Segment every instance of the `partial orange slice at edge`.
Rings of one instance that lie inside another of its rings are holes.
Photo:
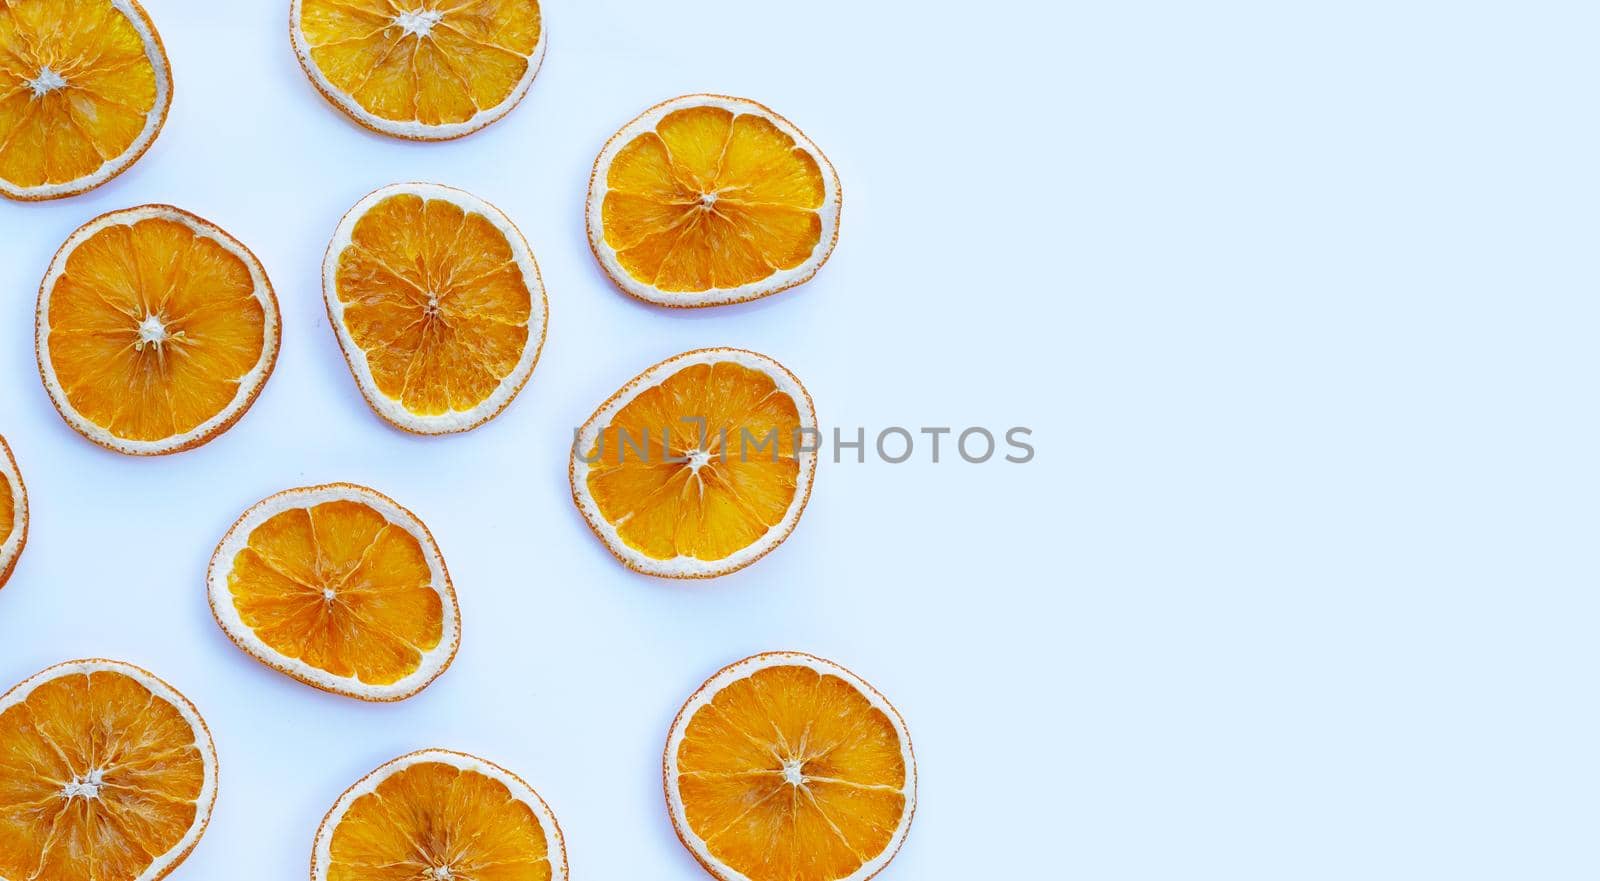
[[[374,770],[343,793],[322,821],[313,844],[311,876],[314,881],[360,881],[371,878],[491,881],[567,881],[568,871],[564,839],[554,814],[540,796],[517,775],[487,760],[451,750],[426,749],[396,758]]]
[[[799,652],[770,652],[748,658],[719,671],[688,699],[671,727],[664,756],[664,780],[670,816],[680,839],[707,871],[723,881],[862,881],[878,873],[893,858],[906,837],[916,805],[916,771],[909,733],[897,710],[868,683],[836,663]]]
[[[72,196],[94,188],[123,172],[144,154],[163,126],[172,97],[172,76],[164,47],[148,15],[135,0],[35,0],[0,4],[0,53],[9,83],[0,98],[0,195],[30,201]]]
[[[416,140],[446,140],[470,134],[507,115],[525,96],[543,61],[547,40],[539,0],[292,0],[290,29],[293,48],[307,75],[325,98],[363,127],[392,136]]]
[[[69,425],[95,443],[130,455],[160,455],[191,449],[212,440],[240,419],[260,392],[275,365],[281,334],[278,303],[264,269],[248,248],[213,223],[170,205],[145,205],[102,214],[76,230],[58,250],[41,284],[36,312],[36,350],[41,377],[54,405]]]
[[[383,494],[351,483],[287,489],[248,509],[219,542],[208,572],[208,593],[214,617],[232,641],[257,660],[304,683],[326,691],[369,701],[398,701],[421,691],[449,667],[460,644],[460,619],[453,586],[433,536],[416,516]]]
[[[576,433],[568,471],[574,501],[597,536],[626,567],[642,573],[672,578],[708,578],[727,574],[752,564],[787,539],[805,509],[814,479],[818,438],[816,416],[810,396],[794,374],[766,355],[730,347],[689,351],[652,366],[612,395]]]
[[[654,304],[676,307],[712,306],[756,299],[793,287],[811,278],[829,257],[838,237],[840,187],[836,171],[820,149],[788,120],[753,100],[695,93],[655,105],[618,131],[603,147],[592,172],[587,207],[587,225],[591,249],[605,272],[625,293]]]
[[[0,854],[0,877],[52,879],[56,881],[154,881],[167,875],[189,855],[207,826],[217,790],[217,759],[209,730],[192,704],[169,685],[147,671],[120,661],[92,659],[67,662],[44,670],[0,696]]]
[[[0,587],[4,586],[12,575],[27,541],[29,525],[29,517],[27,492],[11,449],[4,437],[0,435]]]

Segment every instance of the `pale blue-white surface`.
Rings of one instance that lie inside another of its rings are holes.
[[[574,878],[691,881],[704,875],[672,835],[660,791],[660,749],[679,702],[720,665],[765,648],[801,648],[841,661],[884,691],[907,716],[921,768],[920,812],[886,879],[1589,879],[1597,876],[1597,464],[1597,130],[1594,8],[1577,2],[1124,3],[548,2],[549,56],[526,101],[500,123],[457,143],[406,144],[357,129],[313,91],[289,50],[285,1],[148,0],[175,67],[172,117],[147,156],[115,182],[75,200],[1,207],[0,431],[14,444],[33,497],[33,539],[0,601],[0,678],[11,683],[63,658],[101,654],[147,665],[193,698],[213,727],[221,760],[220,799],[209,831],[175,880],[303,878],[317,821],[347,783],[396,754],[434,744],[478,753],[518,771],[550,801],[566,830]],[[621,383],[661,357],[704,345],[741,345],[774,355],[807,382],[824,426],[1033,426],[1038,458],[1028,465],[822,463],[810,507],[789,543],[748,570],[708,584],[672,584],[625,573],[592,536],[567,497],[569,432]],[[197,452],[134,460],[92,447],[57,418],[35,375],[31,325],[36,285],[59,241],[96,213],[148,201],[171,202],[222,224],[260,255],[283,303],[283,353],[258,403],[234,429]],[[466,436],[422,440],[388,428],[358,395],[326,322],[318,271],[340,214],[375,186],[412,178],[460,186],[500,205],[534,246],[551,299],[550,341],[526,391],[498,420]],[[650,309],[614,291],[591,259],[581,218],[591,161],[608,135],[649,104],[691,90],[751,96],[788,116],[828,152],[844,183],[842,239],[830,263],[806,286],[755,304],[684,314]],[[229,644],[206,609],[203,577],[212,546],[244,507],[286,486],[331,480],[369,483],[417,511],[437,535],[459,590],[465,637],[455,666],[423,694],[393,707],[317,693],[254,662]]]

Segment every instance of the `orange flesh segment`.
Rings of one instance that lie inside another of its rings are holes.
[[[233,603],[244,623],[273,650],[333,675],[375,685],[394,683],[420,668],[423,654],[439,646],[444,631],[441,595],[431,587],[432,577],[424,551],[416,538],[369,506],[355,501],[341,500],[282,511],[252,531],[247,546],[236,554],[227,580]]]
[[[176,708],[134,679],[117,671],[68,674],[37,686],[25,700],[0,714],[0,878],[66,881],[128,881],[137,877],[155,858],[177,846],[193,823],[204,780],[204,760],[194,731]]]
[[[86,177],[126,152],[139,136],[157,100],[157,74],[134,25],[107,0],[13,0],[0,5],[0,178],[25,187],[64,183]]]
[[[265,344],[265,312],[246,263],[210,237],[198,235],[189,225],[167,218],[150,218],[106,227],[79,244],[67,258],[65,270],[52,288],[48,313],[50,359],[66,399],[82,417],[126,440],[153,441],[189,432],[226,409],[236,397],[241,380],[259,363]]]
[[[379,201],[355,223],[351,243],[340,255],[336,278],[337,296],[344,306],[343,323],[353,343],[364,352],[378,392],[417,415],[432,416],[472,410],[489,397],[516,368],[528,342],[533,300],[506,234],[480,213],[465,211],[450,201],[400,194]]]
[[[764,116],[703,106],[676,110],[663,117],[654,131],[639,134],[615,155],[607,172],[601,219],[606,241],[616,252],[621,266],[636,280],[668,292],[695,292],[750,284],[803,263],[817,249],[823,225],[818,211],[825,197],[823,173],[815,158]]]
[[[895,724],[855,687],[836,676],[819,673],[805,666],[766,667],[723,688],[690,719],[677,752],[678,786],[688,824],[715,857],[754,881],[828,881],[848,876],[888,847],[905,809],[906,768]]]
[[[617,413],[588,452],[587,486],[604,519],[615,526],[626,545],[657,560],[683,556],[706,560],[721,560],[756,542],[784,517],[796,494],[799,467],[795,445],[801,420],[795,400],[779,389],[767,373],[727,361],[687,366],[640,394]],[[693,462],[669,462],[668,458],[693,460],[696,450],[707,455],[698,470]],[[662,455],[663,437],[667,438],[670,457]]]
[[[15,494],[9,478],[0,474],[0,546],[4,544],[10,537],[15,528]]]
[[[375,881],[448,878],[454,881],[548,881],[552,876],[548,842],[536,813],[501,782],[476,771],[459,769],[445,763],[424,761],[403,768],[384,779],[373,791],[354,800],[333,829],[327,881]]]
[[[479,112],[496,107],[510,97],[525,74],[543,27],[538,2],[527,0],[304,0],[300,19],[313,62],[335,89],[349,96],[367,112],[386,120],[434,125],[466,122]]]

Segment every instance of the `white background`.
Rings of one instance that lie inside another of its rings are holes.
[[[838,660],[880,687],[907,716],[919,759],[922,800],[908,843],[884,879],[1587,879],[1597,876],[1596,557],[1596,164],[1594,14],[1578,2],[925,3],[549,2],[550,54],[526,101],[505,120],[458,143],[408,144],[365,133],[325,105],[288,49],[285,0],[149,0],[175,69],[176,98],[164,133],[132,171],[91,195],[46,205],[2,205],[0,429],[15,445],[33,500],[33,538],[0,602],[0,671],[9,682],[70,656],[105,655],[148,665],[194,699],[217,734],[222,790],[210,831],[175,879],[302,878],[316,823],[344,786],[389,757],[431,744],[476,752],[522,773],[561,817],[576,878],[703,878],[673,836],[660,795],[660,747],[681,699],[719,666],[758,650],[798,647]],[[1039,457],[1030,465],[822,462],[811,504],[791,540],[751,569],[706,585],[653,580],[620,570],[569,503],[566,470],[569,431],[637,370],[684,349],[725,343],[773,354],[808,384],[824,426],[1032,426]],[[166,200],[221,223],[262,257],[282,301],[285,340],[275,375],[241,424],[202,450],[146,462],[93,448],[59,421],[35,377],[31,316],[37,282],[60,240],[102,210]],[[342,212],[375,186],[411,178],[457,185],[498,203],[534,245],[551,298],[550,339],[529,387],[501,418],[465,436],[418,440],[379,422],[356,392],[325,319],[318,271],[325,243]],[[591,160],[614,129],[661,98],[703,89],[755,97],[787,115],[829,153],[844,183],[842,238],[830,263],[808,285],[756,304],[679,314],[645,307],[614,291],[589,256],[581,218]],[[280,488],[331,479],[368,483],[412,507],[437,534],[461,595],[465,639],[453,668],[405,704],[376,707],[312,691],[234,650],[208,614],[202,577],[214,543],[243,508]]]

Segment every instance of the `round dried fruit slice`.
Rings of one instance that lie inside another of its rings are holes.
[[[532,788],[515,774],[486,760],[450,750],[428,749],[401,756],[381,766],[343,792],[322,822],[314,843],[311,874],[313,881],[357,881],[361,879],[423,879],[438,881],[566,881],[568,870],[562,833],[550,808]]]
[[[862,881],[875,875],[891,860],[906,837],[916,802],[916,774],[909,734],[899,713],[868,683],[831,661],[796,652],[770,652],[750,657],[721,670],[688,699],[671,728],[664,758],[666,798],[677,835],[707,871],[724,881]]]
[[[26,489],[12,452],[4,437],[0,435],[0,588],[6,584],[13,572],[27,541],[29,521]]]
[[[290,37],[302,67],[323,96],[362,126],[388,135],[415,140],[446,140],[470,134],[503,117],[524,98],[542,62],[546,47],[545,31],[538,0],[292,0]]]
[[[783,542],[794,528],[808,500],[815,472],[817,439],[816,417],[809,394],[791,372],[767,356],[730,347],[689,351],[654,365],[610,397],[576,435],[568,469],[574,500],[595,533],[625,566],[648,575],[684,578],[716,577],[746,567]]]
[[[214,617],[233,642],[261,662],[315,688],[370,701],[397,701],[418,693],[448,668],[459,646],[460,620],[453,586],[433,536],[415,515],[383,494],[361,486],[343,483],[292,489],[271,496],[246,511],[220,541],[208,571],[208,593]]]
[[[649,302],[674,307],[710,306],[756,299],[790,288],[811,278],[830,255],[837,239],[841,193],[836,172],[819,148],[787,120],[764,106],[742,98],[700,94],[678,97],[647,110],[611,137],[597,158],[590,183],[586,218],[591,248],[606,273],[626,293]]]
[[[99,186],[127,169],[144,153],[160,131],[170,106],[172,90],[170,66],[159,36],[144,9],[135,0],[18,0],[0,4],[0,66],[7,81],[0,103],[0,193],[17,200],[41,200],[71,196]]]
[[[332,237],[324,262],[324,292],[331,323],[360,390],[377,414],[397,427],[414,433],[439,434],[471,430],[498,415],[527,383],[543,346],[548,310],[542,279],[530,248],[511,220],[495,207],[465,192],[436,184],[408,183],[389,185],[366,196],[346,214]]]
[[[56,408],[71,426],[93,442],[128,455],[156,455],[183,451],[206,443],[234,424],[250,406],[273,369],[281,340],[278,303],[263,267],[246,247],[212,223],[169,205],[146,205],[103,214],[76,230],[58,250],[41,284],[36,317],[36,349],[42,380]]]
[[[67,662],[42,671],[0,697],[0,878],[63,881],[154,881],[167,875],[189,855],[207,826],[216,795],[217,761],[210,733],[194,706],[173,688],[149,672],[121,661],[93,659]]]

